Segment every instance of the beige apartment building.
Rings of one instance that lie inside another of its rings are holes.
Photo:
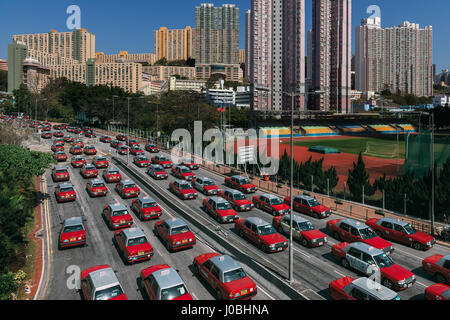
[[[59,32],[56,30],[52,30],[47,33],[28,34],[18,35],[13,35],[13,41],[16,42],[18,41],[23,43],[29,48],[27,49],[52,54],[56,54],[62,57],[73,59],[81,62],[85,62],[89,59],[95,57],[95,35],[90,33],[85,29],[78,29],[71,32]]]
[[[95,55],[99,62],[104,63],[127,62],[143,63],[151,65],[155,63],[157,59],[155,53],[145,53],[131,54],[126,51],[120,51],[119,54],[106,55],[102,52],[97,52]]]
[[[169,61],[182,60],[186,60],[189,58],[194,58],[195,29],[193,29],[189,26],[187,26],[183,29],[167,29],[166,27],[162,27],[158,30],[154,30],[154,49],[157,61],[165,57]]]
[[[143,66],[143,72],[149,73],[152,77],[153,80],[169,80],[170,77],[176,75],[187,78],[189,80],[196,79],[196,75],[195,68],[193,67],[169,66],[155,66]]]
[[[243,72],[239,64],[196,64],[195,70],[196,74],[196,78],[199,80],[205,80],[209,79],[212,75],[216,74],[220,74],[225,76],[225,81],[234,81],[239,82],[243,80]]]
[[[51,66],[51,78],[59,78],[64,77],[69,80],[84,83],[88,85],[107,85],[113,87],[120,87],[126,91],[136,93],[142,89],[142,65],[138,63],[100,63],[91,58],[85,64],[59,65]]]

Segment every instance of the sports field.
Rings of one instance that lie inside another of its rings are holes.
[[[346,137],[344,138],[316,139],[300,140],[294,141],[294,145],[308,148],[312,146],[321,146],[334,148],[338,149],[341,153],[358,154],[361,152],[365,155],[369,155],[375,157],[389,159],[397,158],[397,140],[366,137]],[[405,159],[405,154],[406,144],[403,137],[400,137],[398,144],[398,155],[399,159]],[[283,141],[283,143],[290,143],[287,141]]]

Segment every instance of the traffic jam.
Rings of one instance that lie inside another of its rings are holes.
[[[335,214],[332,209],[324,206],[317,199],[306,194],[294,195],[292,210],[289,199],[259,189],[245,176],[222,177],[205,169],[190,159],[184,159],[178,164],[173,163],[165,152],[152,143],[145,144],[122,134],[111,136],[95,133],[91,128],[77,128],[66,125],[52,125],[43,123],[41,137],[49,144],[57,162],[51,170],[50,176],[54,184],[54,199],[59,207],[71,202],[83,201],[79,192],[85,191],[89,201],[105,201],[111,197],[116,201],[102,205],[101,211],[94,213],[100,216],[110,234],[112,244],[125,266],[142,266],[140,271],[133,276],[140,279],[139,286],[143,299],[200,299],[186,281],[188,273],[200,282],[208,297],[221,300],[256,299],[274,299],[252,278],[248,269],[230,256],[211,249],[193,257],[189,251],[198,246],[209,247],[200,242],[193,227],[179,216],[163,206],[157,197],[149,194],[135,181],[113,164],[112,156],[128,161],[131,169],[145,175],[148,182],[163,187],[169,196],[174,197],[183,205],[195,209],[226,233],[238,238],[244,250],[256,251],[270,261],[287,266],[289,237],[292,232],[295,263],[316,264],[319,269],[310,271],[320,280],[320,288],[314,288],[324,299],[347,300],[391,300],[410,299],[422,294],[422,298],[433,300],[448,300],[450,296],[450,255],[445,247],[437,247],[434,237],[414,229],[410,224],[398,219],[386,218],[361,221]],[[109,260],[101,264],[88,267],[81,271],[79,292],[83,299],[128,299],[130,295],[121,283],[120,273],[115,272]],[[90,236],[84,216],[73,216],[62,221],[57,247],[65,253],[78,250],[89,244]],[[169,264],[179,252],[191,258],[183,268]],[[158,254],[167,258],[167,263],[155,264],[151,263]],[[159,243],[165,251],[155,250],[155,238]],[[376,275],[380,280],[373,285],[370,280]],[[326,276],[319,274],[325,269]]]

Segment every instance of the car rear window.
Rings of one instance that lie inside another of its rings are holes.
[[[156,207],[157,203],[156,205],[156,202],[148,202],[146,203],[145,203],[141,206],[144,208],[149,208]]]
[[[98,183],[92,183],[92,187],[103,187],[106,185],[102,182]]]
[[[84,229],[82,225],[75,225],[71,226],[67,226],[63,229],[63,233],[65,233],[81,231]]]
[[[188,232],[190,231],[188,226],[182,226],[174,228],[171,231],[171,235],[175,235]]]
[[[73,188],[71,187],[61,187],[60,190],[60,192],[68,192],[73,191]]]
[[[258,227],[258,235],[263,235],[261,236],[273,234],[276,233],[276,232],[272,225],[268,224],[267,225],[261,226]]]
[[[118,216],[127,215],[128,213],[128,211],[126,210],[116,210],[118,211],[114,211],[112,214],[112,216]]]
[[[171,300],[175,298],[179,297],[187,293],[187,290],[184,284],[180,284],[172,287],[161,290],[161,300]]]
[[[247,276],[247,275],[243,269],[242,268],[238,268],[240,269],[237,269],[227,272],[224,273],[224,278],[223,282],[225,283],[241,279]]]
[[[117,285],[106,289],[100,290],[95,292],[95,300],[108,300],[114,298],[123,294],[123,293],[122,289],[120,285]]]
[[[146,237],[145,236],[141,236],[141,237],[130,239],[128,241],[128,246],[132,246],[137,245],[144,244],[148,242]]]
[[[283,200],[280,198],[274,198],[270,199],[270,204],[273,205],[279,205],[283,204]]]
[[[224,210],[231,209],[231,205],[227,202],[222,202],[217,204],[217,209],[220,210]]]

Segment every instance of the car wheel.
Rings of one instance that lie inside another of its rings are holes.
[[[272,214],[275,218],[277,215],[277,211],[273,210],[272,213]]]
[[[239,231],[239,236],[242,238],[244,238],[244,233],[242,229],[240,230]]]
[[[387,287],[389,289],[394,290],[394,283],[389,279],[385,278],[381,280],[383,281],[381,282],[383,286]]]
[[[277,229],[278,233],[282,234],[283,232],[283,228],[280,224]]]
[[[263,244],[262,243],[260,247],[263,252],[267,252],[267,247]]]
[[[347,268],[345,269],[349,268],[350,265],[347,259],[343,258],[341,261],[341,265],[345,268]]]
[[[423,251],[424,250],[424,246],[420,243],[416,242],[413,243],[413,248],[417,250]]]
[[[445,277],[441,274],[440,273],[436,273],[435,276],[436,282],[439,283],[445,284],[447,282]]]
[[[341,238],[338,232],[335,232],[334,231],[333,236],[336,240],[341,241]]]
[[[219,289],[220,288],[216,288],[215,293],[217,301],[218,300],[223,300],[222,294],[221,293]]]
[[[319,217],[317,213],[315,211],[312,215],[313,218],[318,219],[319,219]]]
[[[303,238],[301,241],[301,243],[304,247],[308,247],[308,243],[307,239]]]
[[[169,241],[167,240],[165,244],[167,251],[170,252],[172,251],[170,247]]]

